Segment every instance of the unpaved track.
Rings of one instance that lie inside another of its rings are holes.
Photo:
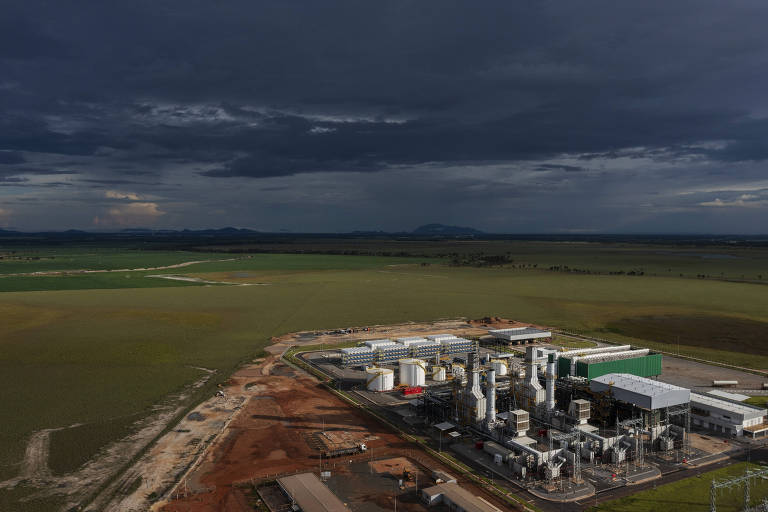
[[[75,269],[51,271],[42,271],[23,273],[2,274],[0,277],[45,276],[69,274],[109,273],[116,272],[154,271],[181,268],[197,264],[215,262],[221,262],[234,261],[245,258],[227,258],[229,259],[207,260],[200,260],[184,262],[165,266],[138,268],[114,269]]]
[[[149,275],[143,276],[149,278],[156,278],[204,284],[217,284],[235,286],[265,286],[269,283],[242,283],[223,281],[218,281],[208,280],[200,278],[181,275],[168,274],[166,275]]]
[[[25,452],[24,460],[22,461],[20,473],[18,477],[7,480],[0,483],[0,489],[8,488],[12,488],[22,481],[38,483],[45,482],[51,478],[51,472],[48,466],[48,459],[50,448],[50,437],[51,433],[57,431],[78,426],[81,424],[75,424],[68,427],[64,427],[52,429],[44,429],[33,433],[28,442]]]
[[[50,429],[46,429],[33,434],[27,446],[20,476],[25,479],[40,478],[44,478],[50,476],[50,471],[48,467],[48,457],[50,445]]]
[[[38,431],[30,436],[19,476],[12,479],[0,482],[0,488],[12,488],[23,482],[25,486],[36,487],[40,490],[28,496],[27,501],[49,497],[64,497],[64,504],[59,510],[63,512],[79,507],[107,481],[115,475],[126,463],[149,445],[185,407],[192,391],[204,385],[215,372],[211,370],[200,368],[207,374],[181,392],[170,397],[162,404],[155,406],[155,413],[137,422],[131,435],[110,444],[75,472],[59,476],[52,474],[48,466],[48,460],[51,432],[79,426],[80,424]],[[125,476],[117,479],[125,484]],[[90,508],[86,510],[102,510],[98,508]]]

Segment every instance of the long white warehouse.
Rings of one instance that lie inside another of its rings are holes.
[[[625,373],[611,373],[594,378],[590,382],[590,390],[598,392],[610,391],[617,400],[648,410],[653,410],[689,403],[691,394],[689,389]]]
[[[536,339],[549,338],[553,337],[551,331],[546,331],[529,327],[519,327],[515,328],[490,330],[487,332],[496,338],[511,342],[530,341]]]
[[[768,435],[768,424],[765,423],[768,410],[761,408],[721,398],[707,394],[691,393],[691,417],[693,425],[733,436],[749,435],[753,437]]]

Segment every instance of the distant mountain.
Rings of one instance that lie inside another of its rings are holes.
[[[433,223],[431,224],[423,225],[410,232],[415,235],[438,236],[457,236],[480,235],[485,234],[481,231],[470,227],[453,226]]]
[[[227,235],[250,234],[260,233],[259,232],[251,229],[244,228],[224,227],[226,228],[212,229],[205,229],[193,230],[189,229],[177,230],[170,229],[160,230],[145,228],[129,228],[121,230],[120,233],[141,235],[144,234],[154,234],[171,235],[175,234],[192,235]]]
[[[245,228],[224,227],[226,228],[214,229],[190,230],[183,230],[184,233],[200,234],[223,235],[250,234],[259,233],[258,231]]]

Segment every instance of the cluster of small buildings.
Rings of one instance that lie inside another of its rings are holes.
[[[394,340],[388,339],[369,340],[364,342],[364,346],[341,349],[342,365],[346,367],[393,363],[405,358],[433,358],[445,355],[464,353],[477,349],[476,342],[448,334],[437,334],[424,337],[405,337]]]

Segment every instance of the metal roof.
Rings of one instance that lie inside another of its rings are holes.
[[[468,512],[500,512],[502,511],[485,500],[473,494],[456,483],[443,483],[422,490],[423,494],[433,499],[442,495],[443,501],[448,501],[453,506],[448,508]]]
[[[350,509],[324,485],[314,473],[303,473],[276,479],[279,485],[304,512],[349,512]]]
[[[748,395],[733,393],[728,392],[720,390],[711,390],[706,393],[722,398],[735,401],[742,402],[750,398]]]
[[[530,327],[520,327],[516,328],[502,329],[490,330],[488,331],[491,335],[511,341],[538,338],[551,337],[552,335],[551,331],[546,331]]]
[[[346,354],[363,353],[370,353],[374,352],[368,347],[350,347],[348,348],[343,348],[342,347],[341,352]]]
[[[768,414],[767,409],[722,399],[708,394],[691,393],[691,403],[699,406],[703,406],[718,409],[740,415],[745,419],[754,419]]]
[[[619,346],[607,346],[582,349],[571,349],[563,350],[561,357],[573,358],[574,357],[581,357],[590,354],[613,352],[619,352],[631,350],[631,345],[621,345]]]
[[[436,340],[424,340],[422,341],[416,341],[411,344],[411,346],[417,347],[428,346],[439,346],[440,342]]]
[[[590,389],[594,391],[611,391],[616,399],[650,410],[688,403],[691,396],[690,390],[685,388],[646,378],[624,373],[611,373],[594,378],[590,382]]]

